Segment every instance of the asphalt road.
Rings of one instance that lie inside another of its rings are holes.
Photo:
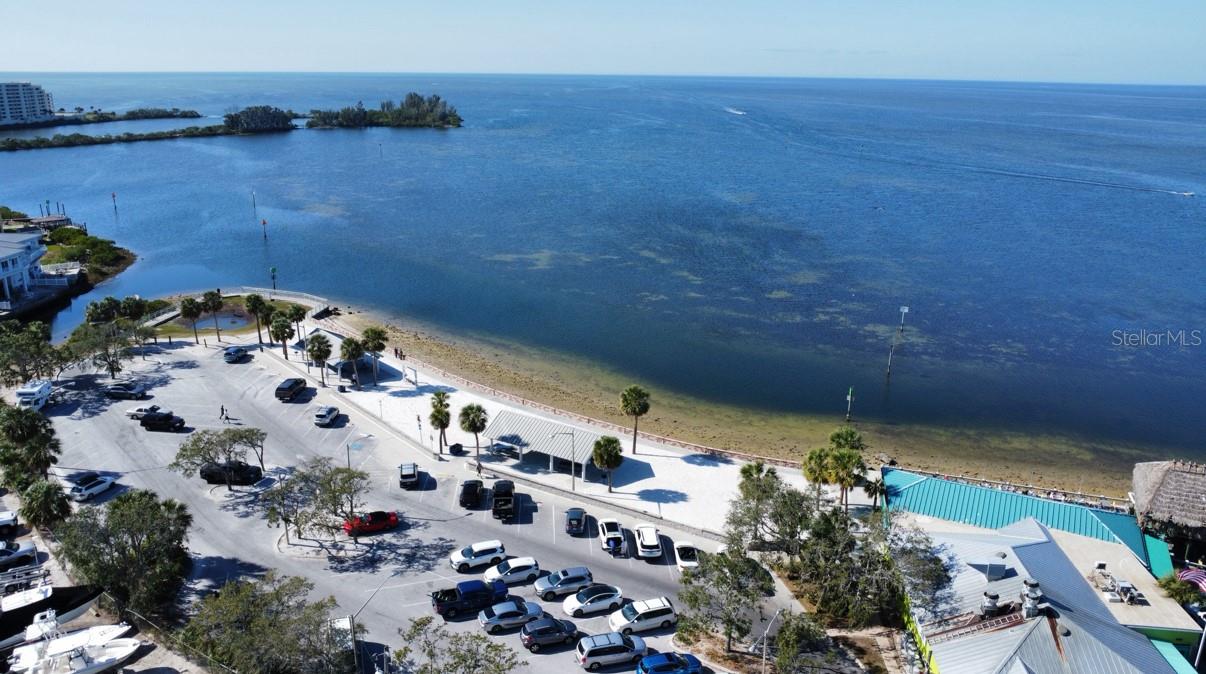
[[[511,525],[494,520],[487,508],[469,511],[456,504],[458,482],[473,476],[462,461],[436,461],[364,413],[351,408],[333,388],[311,387],[298,403],[278,403],[272,392],[283,377],[293,375],[277,357],[255,352],[245,363],[226,364],[219,349],[178,342],[134,361],[122,376],[146,384],[150,397],[144,401],[107,400],[98,389],[105,376],[68,372],[71,391],[47,411],[62,439],[63,453],[55,472],[63,476],[91,469],[118,477],[117,487],[95,500],[102,503],[124,489],[145,488],[186,503],[195,519],[188,544],[196,562],[187,592],[204,593],[230,579],[277,569],[280,574],[305,576],[315,583],[316,596],[334,595],[342,615],[354,614],[369,630],[364,639],[374,648],[399,646],[398,631],[411,618],[431,614],[429,592],[481,574],[459,574],[448,565],[449,551],[476,541],[500,538],[511,556],[534,556],[546,572],[580,564],[591,568],[596,581],[619,585],[629,601],[676,594],[680,575],[668,553],[658,560],[615,559],[600,549],[597,537],[576,538],[565,535],[562,520],[565,509],[579,504],[563,496],[518,486],[523,514]],[[371,475],[375,487],[367,500],[368,509],[398,510],[405,523],[396,531],[360,539],[369,552],[349,560],[303,553],[314,548],[285,545],[280,528],[267,526],[257,492],[303,461],[319,455],[347,462]],[[233,423],[260,428],[267,432],[268,478],[255,488],[210,487],[197,477],[187,479],[167,468],[185,434],[146,432],[124,412],[140,404],[160,404],[186,419],[186,431],[225,427],[218,413],[224,405]],[[579,671],[570,646],[528,655],[514,630],[495,636],[519,651],[530,664],[518,671],[557,673]],[[397,485],[397,464],[416,461],[426,481],[422,489],[406,491]],[[344,413],[332,428],[318,428],[311,421],[313,410],[319,404],[336,405]],[[573,621],[585,635],[608,632],[606,613]],[[634,517],[585,504],[590,516],[618,518],[627,529],[638,524]],[[669,553],[672,539],[693,540],[706,548],[715,545],[663,526],[663,548]],[[670,631],[643,633],[652,649],[671,650]],[[452,630],[480,630],[475,619],[448,623]],[[512,595],[534,598],[531,585],[512,586]],[[561,618],[560,601],[541,602],[547,612]],[[630,665],[602,671],[631,671]]]

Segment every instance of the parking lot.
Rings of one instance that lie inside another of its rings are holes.
[[[144,383],[150,396],[144,401],[108,400],[99,389],[104,376],[67,372],[68,392],[47,412],[62,439],[63,453],[55,472],[62,476],[92,470],[117,477],[117,486],[96,500],[102,503],[123,489],[147,488],[187,504],[195,519],[189,542],[196,563],[188,592],[203,593],[231,578],[260,574],[272,567],[284,574],[305,576],[315,583],[317,595],[334,595],[344,615],[353,615],[369,630],[363,639],[373,648],[399,646],[397,631],[413,617],[431,614],[429,592],[479,577],[484,568],[460,575],[447,563],[450,551],[477,541],[500,538],[510,556],[534,556],[545,573],[581,564],[590,568],[596,581],[621,586],[628,601],[676,595],[679,578],[671,550],[673,540],[691,539],[707,550],[716,544],[661,526],[664,555],[655,561],[613,557],[601,549],[594,527],[594,518],[615,517],[630,531],[639,522],[633,517],[518,484],[519,517],[507,525],[491,518],[488,501],[471,512],[457,505],[457,486],[462,479],[477,477],[462,460],[435,460],[371,416],[351,408],[334,389],[317,386],[315,378],[297,402],[279,403],[273,391],[284,377],[296,375],[274,354],[254,351],[243,363],[225,364],[220,349],[177,342],[132,361],[122,377]],[[365,553],[344,559],[318,554],[315,542],[286,545],[281,528],[268,526],[256,495],[298,463],[323,455],[368,472],[375,488],[366,501],[369,510],[398,510],[404,524],[394,531],[361,538]],[[255,487],[228,490],[166,469],[185,434],[146,431],[124,413],[144,404],[158,404],[185,418],[186,432],[235,424],[260,428],[267,433],[265,480]],[[532,655],[522,649],[515,629],[494,637],[517,649],[530,664],[520,671],[558,673],[578,670],[571,647],[549,648]],[[569,537],[564,532],[564,510],[579,504],[589,512],[588,537]],[[398,486],[397,465],[415,461],[422,471],[422,487],[407,492]],[[606,612],[572,620],[583,635],[608,632]],[[317,405],[336,405],[343,413],[330,428],[319,428],[311,422]],[[530,584],[512,586],[512,595],[539,601],[547,613],[563,619],[560,600],[545,602],[535,599]],[[670,630],[642,633],[652,650],[671,650]],[[475,618],[448,623],[453,630],[479,630]],[[601,671],[632,671],[629,664]],[[220,419],[224,407],[231,420]]]

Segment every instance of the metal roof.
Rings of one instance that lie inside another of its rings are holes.
[[[884,468],[882,472],[887,491],[888,509],[900,510],[991,529],[997,529],[1031,516],[1050,528],[1111,542],[1123,543],[1145,566],[1149,564],[1142,534],[1133,516],[1092,508],[1074,503],[1054,500],[918,474],[894,468]]]
[[[581,464],[590,463],[594,444],[602,436],[591,431],[550,420],[504,409],[491,418],[482,434],[493,442],[514,446],[523,453],[536,452]]]

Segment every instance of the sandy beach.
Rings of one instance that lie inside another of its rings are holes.
[[[868,457],[887,456],[908,467],[944,473],[1124,497],[1129,486],[1132,463],[1161,457],[1158,451],[1137,446],[1105,444],[1069,436],[1025,434],[1003,430],[885,424],[857,420],[853,422],[869,443]],[[599,366],[556,353],[494,342],[484,337],[443,335],[430,327],[350,306],[341,306],[339,320],[357,332],[370,325],[386,325],[392,344],[408,355],[475,382],[563,410],[623,425],[631,422],[619,413],[617,402],[620,390],[638,380]],[[800,460],[808,449],[826,444],[828,433],[843,423],[842,409],[831,415],[776,414],[703,401],[652,388],[653,408],[640,422],[640,430],[710,447],[785,460]]]

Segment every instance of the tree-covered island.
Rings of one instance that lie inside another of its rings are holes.
[[[414,127],[441,128],[461,127],[462,119],[454,107],[437,95],[425,96],[410,91],[399,104],[388,100],[380,103],[378,109],[368,109],[360,102],[353,106],[335,110],[311,110],[306,126],[310,128]]]
[[[192,110],[184,110],[177,108],[137,108],[121,113],[96,109],[85,112],[82,107],[76,107],[76,115],[64,116],[57,116],[51,120],[37,122],[5,125],[0,125],[0,130],[13,129],[40,128],[63,126],[155,119],[194,119],[202,116],[199,112]]]

